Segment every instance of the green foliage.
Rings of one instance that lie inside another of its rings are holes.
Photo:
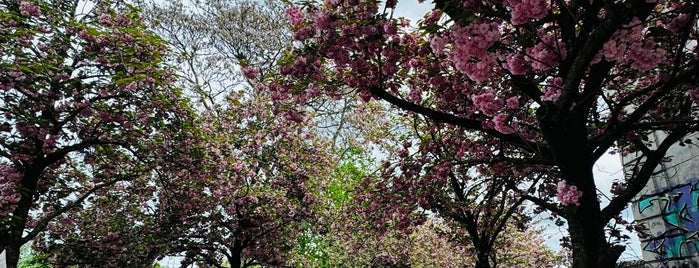
[[[30,248],[29,249],[29,244],[26,244],[20,248],[20,259],[17,265],[18,268],[51,268],[54,267],[47,262],[47,255],[40,253],[32,252]]]
[[[350,201],[352,198],[351,192],[356,184],[362,180],[369,172],[370,164],[372,159],[367,157],[363,151],[360,148],[352,147],[346,150],[343,154],[339,164],[334,173],[334,180],[328,184],[328,186],[325,192],[327,198],[333,201],[336,208],[340,207]]]
[[[329,267],[329,257],[326,249],[327,245],[324,241],[324,236],[318,233],[312,225],[307,225],[306,232],[297,239],[297,251],[296,249],[297,259],[302,259],[296,265],[296,267]]]
[[[344,211],[352,206],[353,192],[354,189],[370,172],[372,160],[361,148],[355,147],[350,147],[342,152],[340,160],[333,174],[332,179],[328,181],[323,196],[328,202],[324,202],[329,205],[318,209],[327,221],[337,221],[337,217]],[[304,234],[297,239],[296,259],[294,261],[295,267],[331,267],[332,257],[328,252],[328,248],[332,240],[339,239],[330,235],[326,230],[332,227],[308,224],[305,229]]]

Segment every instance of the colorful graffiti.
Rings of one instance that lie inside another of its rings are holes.
[[[644,211],[654,209],[659,209],[661,218],[665,225],[664,232],[655,234],[648,240],[643,249],[657,254],[659,260],[663,260],[682,259],[691,256],[699,256],[699,179],[693,177],[688,183],[677,185],[659,192],[642,196],[639,200],[637,204],[640,213],[644,213]]]

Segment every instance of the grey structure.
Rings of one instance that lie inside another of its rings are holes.
[[[699,142],[696,135],[690,139],[695,143],[687,143],[683,146],[678,144],[673,146],[668,152],[669,159],[660,165],[655,174],[646,186],[632,202],[632,209],[635,220],[646,227],[648,236],[640,238],[643,258],[646,263],[646,267],[699,267]],[[630,154],[622,158],[625,174],[629,175],[634,167],[636,155]],[[656,133],[649,137],[651,142],[662,140],[662,133]]]

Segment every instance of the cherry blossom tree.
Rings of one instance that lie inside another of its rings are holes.
[[[6,251],[8,267],[16,267],[21,246],[34,238],[61,215],[69,211],[79,210],[86,199],[117,184],[126,184],[149,171],[150,153],[158,144],[158,139],[168,136],[169,130],[177,130],[180,105],[178,91],[168,85],[173,81],[171,73],[161,64],[165,46],[163,41],[146,28],[134,7],[120,1],[53,1],[0,1],[0,99],[2,103],[0,122],[0,250]]]
[[[389,225],[400,225],[404,222],[378,220],[378,218],[394,218],[383,213],[378,209],[366,209],[372,206],[379,206],[383,203],[366,199],[366,193],[378,193],[374,187],[363,188],[362,184],[374,168],[374,161],[366,157],[358,148],[345,155],[328,186],[325,192],[329,208],[320,211],[323,224],[315,226],[316,235],[307,235],[307,239],[302,242],[299,253],[290,266],[303,267],[457,267],[461,266],[474,267],[479,261],[478,253],[482,251],[477,248],[467,229],[460,223],[451,219],[443,219],[435,214],[422,215],[423,221],[401,228]],[[555,254],[543,242],[542,229],[537,225],[517,227],[514,221],[510,221],[490,248],[497,252],[490,257],[496,257],[497,265],[505,267],[555,267],[565,264],[565,250]],[[384,206],[394,210],[396,206]]]
[[[315,200],[322,188],[320,181],[329,175],[333,165],[331,154],[327,151],[328,145],[314,134],[311,126],[292,122],[275,113],[269,100],[261,97],[247,99],[239,95],[232,95],[227,110],[217,118],[206,114],[203,120],[207,123],[205,132],[198,135],[205,143],[202,147],[208,150],[206,163],[210,163],[211,174],[201,178],[199,183],[194,184],[196,196],[186,187],[181,188],[181,196],[193,201],[191,211],[184,220],[194,224],[183,237],[178,239],[179,248],[187,253],[188,258],[210,264],[214,261],[225,258],[232,267],[246,267],[257,264],[280,265],[284,263],[304,225],[313,222]]]
[[[329,258],[328,267],[475,267],[477,260],[476,252],[471,246],[470,241],[465,234],[459,234],[438,218],[430,218],[423,224],[410,227],[410,234],[395,230],[379,235],[373,234],[365,229],[353,233],[350,229],[344,229],[348,232],[340,232],[342,239],[331,240],[327,250]],[[563,252],[555,253],[544,244],[541,234],[541,230],[531,230],[519,231],[514,228],[510,227],[504,235],[500,236],[496,248],[500,257],[498,264],[503,267],[558,267],[566,264]],[[461,242],[454,240],[458,234]]]
[[[177,142],[181,149],[167,152],[168,160],[156,168],[157,175],[138,187],[131,187],[131,191],[115,192],[93,202],[93,208],[82,213],[66,214],[46,235],[51,238],[41,244],[42,251],[50,253],[51,262],[62,265],[82,264],[92,267],[115,267],[148,265],[167,255],[184,255],[183,268],[191,264],[218,267],[226,263],[233,267],[249,267],[255,265],[280,265],[284,263],[304,225],[313,222],[315,200],[321,188],[315,183],[328,174],[332,166],[332,157],[325,150],[328,146],[314,135],[310,126],[288,122],[274,113],[270,101],[259,95],[255,98],[248,98],[239,93],[231,93],[221,111],[204,111],[196,121],[196,127],[189,128],[185,139]]]
[[[264,64],[253,59],[259,40],[245,40],[246,33],[219,32],[223,22],[233,18],[266,22],[263,7],[251,2],[240,2],[238,6],[218,6],[212,1],[200,8],[209,16],[174,8],[151,6],[145,11],[157,25],[156,29],[168,42],[172,51],[165,57],[170,59],[178,78],[175,82],[191,99],[194,111],[183,130],[167,139],[167,145],[152,153],[160,156],[148,176],[139,177],[138,184],[103,194],[104,198],[91,200],[89,209],[67,214],[47,231],[36,247],[50,256],[49,260],[56,265],[79,265],[93,267],[116,267],[147,266],[163,256],[184,256],[183,267],[193,263],[206,267],[248,267],[256,265],[280,265],[284,263],[303,227],[313,223],[316,198],[322,188],[319,180],[329,174],[333,164],[328,145],[314,133],[315,126],[310,119],[284,109],[275,109],[267,93],[255,91],[251,87],[264,87]],[[236,43],[239,50],[224,53],[218,44],[244,41],[251,44]]]
[[[486,201],[499,190],[504,197],[492,199],[516,207],[520,198],[562,218],[567,224],[574,267],[613,267],[625,246],[609,242],[605,230],[617,221],[619,213],[644,186],[665,159],[670,145],[682,142],[699,128],[696,111],[698,77],[697,44],[697,3],[681,1],[516,1],[462,1],[436,0],[434,8],[421,22],[418,29],[411,29],[405,19],[392,17],[397,1],[328,0],[289,7],[287,14],[299,46],[280,62],[280,72],[287,77],[270,88],[273,99],[281,103],[289,101],[305,102],[318,96],[343,98],[348,91],[358,93],[366,102],[383,101],[407,116],[420,117],[422,121],[414,126],[419,145],[411,149],[416,136],[408,136],[398,165],[386,165],[385,177],[397,176],[399,181],[412,182],[412,188],[402,189],[404,199],[397,204],[440,210],[435,203],[448,210],[467,209],[466,203],[448,202],[465,190],[491,188],[490,194],[476,201]],[[592,169],[597,159],[609,152],[636,155],[630,175],[615,184],[609,204],[601,206]],[[431,193],[436,201],[445,195],[447,202],[422,200],[412,190]],[[652,133],[660,133],[658,145],[651,145],[646,138]],[[486,214],[491,206],[471,208]],[[415,210],[393,210],[411,214]]]

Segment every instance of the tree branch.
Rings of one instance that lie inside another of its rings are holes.
[[[601,211],[601,219],[600,223],[606,223],[623,210],[627,205],[647,184],[654,173],[657,166],[664,158],[668,149],[678,141],[687,135],[688,131],[686,127],[681,127],[666,137],[653,152],[644,154],[646,156],[646,160],[642,165],[641,169],[629,182],[625,191],[624,191],[618,196],[612,199],[608,205]]]
[[[510,143],[525,150],[536,154],[545,159],[552,159],[550,151],[546,145],[528,141],[517,135],[513,134],[504,134],[493,129],[484,129],[481,121],[464,118],[432,109],[406,101],[391,94],[379,87],[371,87],[370,92],[374,95],[401,109],[421,114],[437,122],[449,124],[462,127],[467,130],[480,131],[499,139]]]
[[[110,186],[116,183],[116,182],[128,180],[138,177],[138,175],[130,175],[125,177],[102,184],[96,186],[89,190],[80,197],[59,209],[48,215],[43,218],[28,234],[21,239],[21,243],[25,243],[31,240],[44,230],[44,229],[48,224],[53,219],[71,209],[81,205],[84,200],[90,196],[96,191],[103,188]]]

